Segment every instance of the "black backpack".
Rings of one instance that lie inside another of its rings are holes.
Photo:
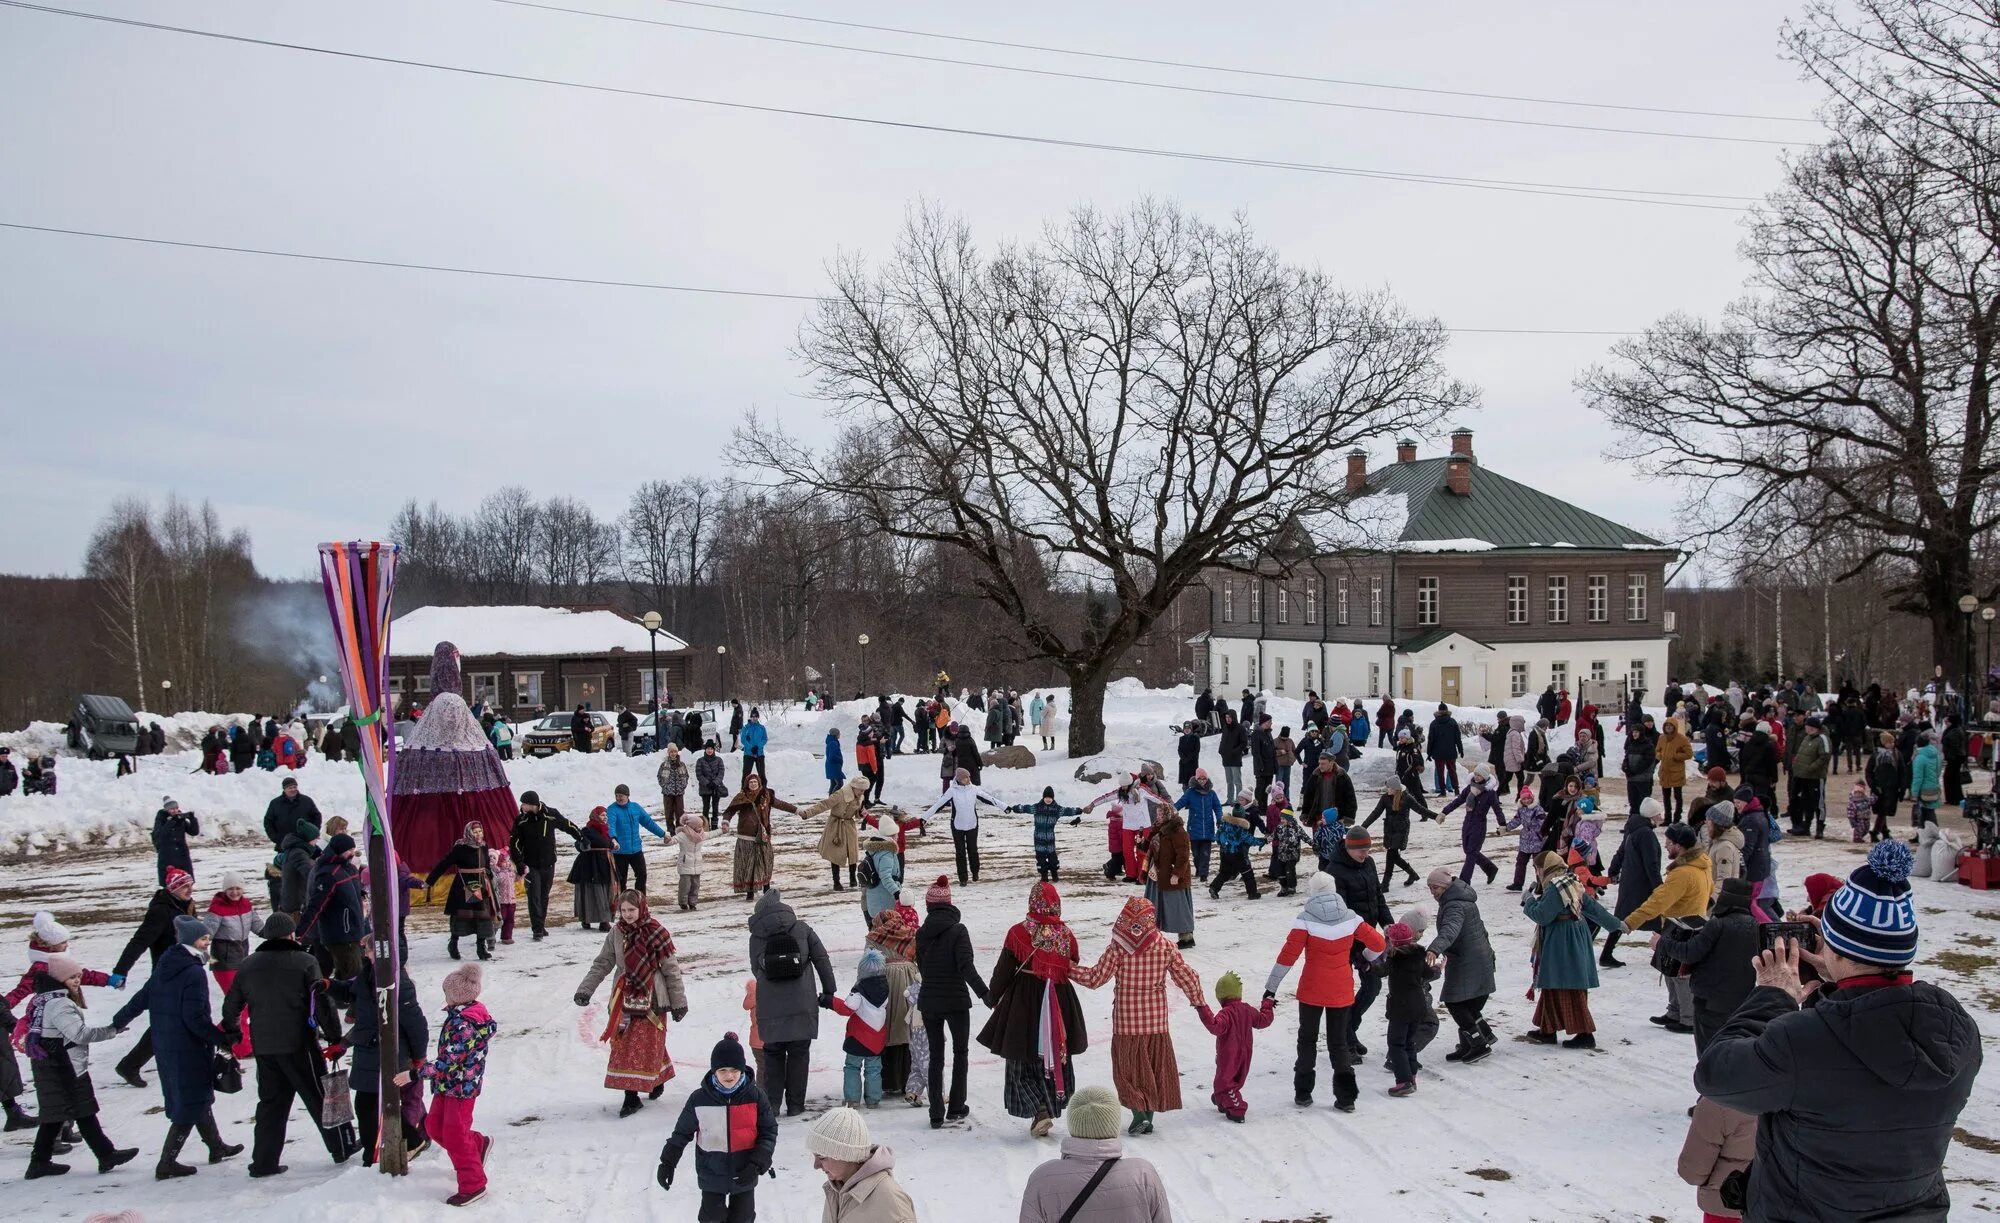
[[[772,935],[766,942],[764,960],[764,977],[773,981],[792,981],[800,978],[806,971],[806,955],[798,939],[788,929]]]
[[[871,889],[881,885],[881,877],[871,854],[863,857],[858,868],[858,879],[863,886]]]

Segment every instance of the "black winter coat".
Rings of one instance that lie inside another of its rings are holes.
[[[298,930],[301,940],[325,946],[360,943],[371,933],[365,896],[360,883],[362,870],[350,863],[323,858],[314,865]]]
[[[587,826],[577,833],[578,852],[567,875],[567,880],[571,885],[600,884],[608,886],[613,882],[612,853],[614,846],[608,833]]]
[[[177,916],[194,916],[193,900],[182,902],[161,886],[153,895],[138,927],[115,962],[112,974],[123,976],[135,965],[141,953],[148,953],[152,964],[157,966],[164,951],[177,944],[172,923]]]
[[[1222,764],[1227,767],[1241,767],[1247,750],[1247,734],[1240,722],[1230,721],[1223,725],[1218,738],[1218,751]]]
[[[522,812],[518,814],[510,835],[509,852],[511,858],[518,868],[552,872],[556,863],[558,850],[557,833],[561,832],[574,841],[582,832],[556,808],[544,805],[534,813]]]
[[[1258,776],[1274,776],[1276,772],[1276,740],[1269,728],[1260,726],[1250,734],[1249,740],[1253,771]]]
[[[347,1029],[347,1044],[352,1056],[351,1078],[357,1091],[373,1090],[379,1085],[380,1055],[380,1028],[373,960],[364,958],[361,971],[355,978],[330,980],[329,989],[336,1002],[352,1010],[352,1021]],[[398,1047],[402,1055],[397,1067],[405,1068],[428,1057],[428,1023],[416,989],[407,975],[402,976],[398,991]]]
[[[1671,921],[1661,925],[1662,946],[1668,956],[1690,967],[1690,988],[1697,1007],[1726,1017],[1739,1006],[1755,986],[1754,959],[1761,947],[1758,923],[1746,904],[1726,894],[1718,898],[1709,919],[1698,929],[1685,932]]]
[[[450,914],[488,918],[496,917],[499,900],[495,895],[491,847],[483,845],[457,844],[431,869],[426,879],[426,888],[433,886],[448,869],[454,872],[446,903],[446,912]],[[473,885],[478,887],[479,899],[473,897]]]
[[[1621,844],[1611,860],[1609,872],[1617,880],[1619,889],[1613,914],[1622,919],[1643,905],[1662,881],[1662,849],[1659,837],[1645,817],[1633,812],[1627,819]]]
[[[17,788],[19,781],[19,769],[13,764],[11,759],[0,760],[0,797],[11,795]]]
[[[1426,950],[1421,944],[1414,943],[1392,951],[1387,954],[1386,1020],[1391,1023],[1404,1022],[1417,1023],[1427,1018],[1435,1019],[1435,1008],[1430,995],[1429,983],[1441,973],[1428,967]]]
[[[142,1012],[148,1013],[157,1074],[169,1122],[178,1125],[194,1125],[214,1105],[214,1051],[231,1043],[210,1016],[207,967],[186,947],[174,946],[161,957],[150,979],[114,1016],[113,1025],[122,1028]]]
[[[1940,1221],[1950,1216],[1950,1201],[1942,1166],[1983,1057],[1978,1027],[1952,995],[1925,981],[1905,985],[1857,986],[1815,993],[1803,1009],[1783,989],[1756,987],[1721,1028],[1698,1061],[1694,1082],[1698,1092],[1723,1106],[1759,1117],[1744,1218],[1755,1220],[1820,1220],[1837,1223],[1890,1219]]]
[[[1392,920],[1379,875],[1370,856],[1357,863],[1344,849],[1329,865],[1338,894],[1353,912],[1379,929],[1386,929]]]
[[[749,1194],[771,1165],[778,1133],[776,1114],[755,1079],[754,1070],[745,1070],[743,1079],[732,1093],[721,1092],[710,1071],[688,1098],[661,1153],[660,1162],[671,1178],[686,1147],[697,1139],[697,1129],[705,1131],[695,1153],[696,1186],[705,1193]]]
[[[1463,755],[1462,733],[1458,724],[1447,713],[1433,716],[1426,735],[1426,751],[1429,759],[1446,761],[1455,761]]]
[[[1747,812],[1739,810],[1736,825],[1745,839],[1742,854],[1742,876],[1754,884],[1759,884],[1769,876],[1771,868],[1769,814],[1763,811]]]
[[[1386,792],[1380,796],[1371,814],[1360,825],[1364,828],[1372,827],[1378,818],[1384,820],[1383,841],[1385,848],[1399,851],[1407,848],[1411,811],[1427,811],[1422,804],[1414,799],[1412,791],[1405,788],[1400,805],[1394,803],[1394,797]]]
[[[988,990],[976,967],[971,939],[960,919],[959,909],[952,905],[930,906],[916,936],[916,961],[922,978],[917,1009],[924,1014],[938,1014],[970,1010],[972,996],[986,999]]]
[[[294,834],[297,822],[302,819],[308,820],[316,827],[323,826],[323,820],[314,800],[302,793],[289,800],[282,793],[268,803],[262,826],[267,837],[275,847],[282,847],[286,839]]]
[[[1645,730],[1642,725],[1628,723],[1623,759],[1623,774],[1629,778],[1636,777],[1651,778],[1658,767],[1657,746],[1658,732]]]
[[[1739,772],[1743,784],[1755,787],[1774,787],[1778,778],[1779,764],[1775,743],[1769,735],[1754,732],[1740,749]]]
[[[1178,784],[1185,788],[1189,784],[1199,764],[1201,751],[1201,737],[1193,733],[1183,733],[1179,738],[1177,745],[1179,770],[1178,777]]]
[[[982,775],[982,763],[980,750],[969,731],[962,730],[953,749],[955,761],[955,767],[967,770],[974,785],[980,784]]]
[[[308,1022],[313,1013],[313,996],[326,987],[316,958],[293,939],[266,940],[244,960],[223,1002],[223,1028],[232,1034],[240,1032],[240,1017],[247,1006],[255,1018],[251,1030],[252,1052],[259,1057],[295,1054],[310,1047]]]
[[[152,831],[152,843],[156,852],[160,881],[164,883],[166,868],[178,867],[192,875],[193,869],[186,837],[201,835],[198,819],[193,812],[170,813],[163,808],[157,811]]]
[[[285,837],[280,847],[281,867],[281,886],[277,909],[295,915],[302,913],[306,900],[313,868],[321,851],[319,846],[295,832]]]

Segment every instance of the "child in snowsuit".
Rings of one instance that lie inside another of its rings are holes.
[[[702,874],[702,856],[705,849],[706,827],[702,818],[693,814],[685,814],[681,818],[670,843],[678,850],[678,884],[677,901],[679,909],[686,911],[698,909],[699,893]]]
[[[1847,815],[1850,825],[1852,843],[1860,843],[1869,839],[1869,832],[1874,816],[1874,801],[1864,774],[1855,781],[1847,805]]]
[[[1218,979],[1214,988],[1219,1010],[1212,1011],[1204,1004],[1197,1009],[1203,1023],[1216,1038],[1216,1070],[1211,1100],[1230,1121],[1242,1123],[1247,1113],[1247,1104],[1241,1093],[1248,1071],[1254,1046],[1253,1030],[1269,1027],[1274,1019],[1274,998],[1265,997],[1260,1008],[1253,1008],[1242,1001],[1242,982],[1237,974],[1229,972]]]
[[[695,1144],[695,1174],[701,1200],[696,1219],[703,1223],[736,1223],[756,1217],[754,1193],[758,1182],[773,1162],[778,1129],[775,1112],[747,1066],[743,1048],[734,1032],[727,1032],[711,1051],[711,1069],[686,1101],[673,1130],[662,1148],[656,1180],[663,1190],[671,1191],[679,1160],[690,1143]]]
[[[1592,898],[1601,895],[1611,882],[1609,877],[1592,869],[1591,861],[1594,856],[1594,849],[1580,834],[1572,843],[1565,859],[1566,864]]]
[[[863,951],[858,962],[855,986],[847,995],[831,997],[828,1008],[848,1018],[843,1047],[845,1058],[842,1102],[851,1108],[864,1102],[870,1109],[878,1106],[882,1098],[882,1053],[886,1042],[888,990],[885,958],[880,950],[870,947]]]
[[[220,992],[226,995],[234,981],[238,968],[249,955],[251,939],[264,928],[265,915],[257,913],[252,896],[247,892],[239,875],[230,871],[222,877],[222,889],[212,897],[203,920],[211,932],[209,967]],[[239,1059],[251,1057],[250,1030],[251,1017],[246,1009],[242,1017],[241,1032],[232,1050]]]
[[[1417,942],[1415,933],[1408,923],[1396,922],[1385,932],[1388,945],[1387,1028],[1388,1058],[1397,1083],[1387,1094],[1402,1098],[1414,1093],[1419,1065],[1416,1058],[1419,1029],[1427,1017],[1435,1024],[1435,1012],[1428,983],[1442,972],[1429,964],[1429,952]]]
[[[1697,1198],[1705,1223],[1721,1223],[1741,1217],[1741,1210],[1724,1204],[1721,1188],[1730,1175],[1747,1170],[1756,1152],[1757,1116],[1736,1112],[1704,1096],[1695,1105],[1677,1167],[1681,1180],[1697,1188]]]
[[[115,1148],[99,1123],[97,1102],[89,1072],[89,1045],[115,1035],[114,1026],[89,1026],[82,1004],[84,969],[73,957],[59,953],[50,955],[33,979],[34,995],[28,1006],[25,1048],[30,1061],[38,1108],[38,1124],[26,1180],[65,1174],[69,1166],[52,1162],[57,1143],[65,1125],[73,1122],[92,1153],[97,1156],[99,1173],[106,1173],[136,1157],[138,1148]]]
[[[493,1140],[473,1129],[473,1115],[482,1086],[488,1050],[498,1026],[478,998],[482,983],[481,965],[471,962],[445,976],[443,990],[447,1004],[438,1039],[436,1057],[418,1066],[417,1077],[432,1082],[433,1098],[425,1126],[430,1139],[449,1154],[457,1177],[458,1192],[445,1199],[449,1205],[464,1206],[483,1198],[487,1184],[484,1162]],[[412,1076],[405,1070],[394,1077],[399,1086],[407,1084]]]
[[[1278,884],[1280,896],[1294,895],[1297,885],[1297,864],[1302,853],[1303,831],[1295,815],[1289,806],[1272,803],[1274,809],[1267,814],[1267,825],[1270,834],[1271,854],[1267,877]]]
[[[1512,880],[1506,891],[1517,892],[1523,891],[1527,871],[1534,857],[1540,852],[1544,841],[1547,812],[1537,801],[1534,790],[1524,786],[1519,793],[1519,804],[1514,817],[1505,824],[1504,829],[1518,832],[1515,869]]]
[[[1045,787],[1041,800],[1034,804],[1017,804],[1006,809],[1009,813],[1028,814],[1033,817],[1033,846],[1039,880],[1057,881],[1059,877],[1059,860],[1055,831],[1058,822],[1067,818],[1073,827],[1080,823],[1081,809],[1060,806],[1056,801],[1053,787]]]
[[[492,855],[492,869],[496,906],[500,915],[499,941],[504,945],[512,945],[514,924],[517,905],[516,896],[517,870],[509,855],[504,852]]]
[[[1254,816],[1254,797],[1250,791],[1243,790],[1233,805],[1226,810],[1218,830],[1218,848],[1220,852],[1220,868],[1209,888],[1210,898],[1219,899],[1222,887],[1237,877],[1243,878],[1248,898],[1254,900],[1258,897],[1255,872],[1249,857],[1251,850],[1266,843],[1257,833],[1261,831],[1261,825]]]

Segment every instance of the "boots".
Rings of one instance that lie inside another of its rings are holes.
[[[1135,1135],[1149,1134],[1153,1131],[1152,1118],[1153,1114],[1149,1111],[1133,1110],[1133,1118],[1128,1128],[1128,1135]]]
[[[100,1156],[98,1160],[98,1170],[100,1174],[107,1173],[134,1159],[139,1153],[139,1148],[115,1148],[106,1154]]]
[[[621,1119],[628,1117],[640,1111],[643,1105],[636,1091],[625,1091],[624,1098],[618,1115]]]
[[[461,959],[458,936],[451,936],[448,941],[447,947],[448,955],[451,959],[456,960]]]
[[[475,936],[477,958],[482,961],[493,960],[490,941],[480,936]]]
[[[9,1100],[6,1104],[6,1119],[3,1131],[10,1132],[36,1128],[39,1123],[37,1118],[26,1113],[17,1102]]]
[[[845,890],[841,880],[840,868],[838,864],[834,864],[829,866],[832,882],[832,889],[836,891]]]
[[[215,1122],[211,1112],[196,1123],[196,1128],[208,1150],[208,1161],[212,1166],[242,1153],[245,1149],[242,1144],[232,1144],[224,1141]]]
[[[849,864],[847,868],[847,883],[850,888],[858,888],[858,876],[856,864]]]
[[[155,1171],[155,1179],[161,1181],[196,1175],[197,1169],[177,1161],[192,1131],[192,1126],[174,1123],[170,1128],[162,1148]]]

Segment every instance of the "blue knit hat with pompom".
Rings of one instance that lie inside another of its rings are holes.
[[[1907,844],[1891,839],[1874,845],[1865,861],[1834,894],[1822,917],[1822,930],[1829,948],[1852,960],[1889,968],[1905,968],[1914,960],[1919,935],[1908,877],[1914,860]]]

